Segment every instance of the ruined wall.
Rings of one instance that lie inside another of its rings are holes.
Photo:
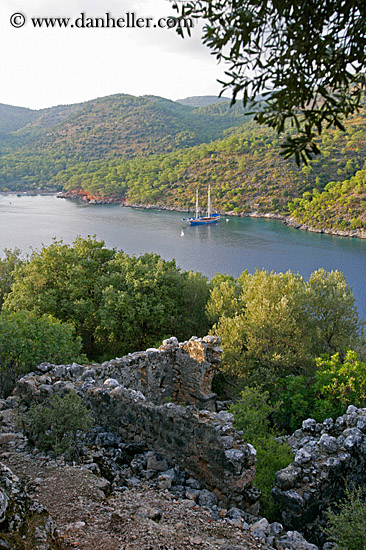
[[[255,511],[260,492],[252,487],[255,471],[256,451],[251,445],[243,443],[241,433],[233,428],[233,415],[224,411],[216,413],[206,409],[213,408],[215,395],[211,391],[211,383],[214,371],[220,360],[221,351],[219,338],[208,336],[202,339],[194,338],[180,345],[174,337],[165,341],[159,349],[151,349],[98,365],[84,366],[74,364],[70,366],[41,364],[34,373],[27,375],[18,382],[16,391],[25,403],[29,404],[36,399],[41,400],[56,394],[62,395],[75,389],[82,397],[84,402],[94,413],[98,423],[119,434],[127,441],[153,449],[184,468],[197,478],[208,489],[213,490],[223,504]]]
[[[288,440],[295,453],[295,459],[288,467],[276,473],[276,486],[271,493],[280,506],[283,524],[288,528],[301,530],[309,540],[318,544],[322,542],[322,536],[319,527],[325,524],[324,512],[343,496],[345,483],[352,482],[357,485],[366,482],[366,409],[358,409],[353,406],[349,406],[345,415],[338,417],[335,421],[328,419],[321,424],[312,419],[305,420],[302,424],[302,429],[297,430]]]
[[[213,376],[221,361],[222,350],[219,337],[214,336],[207,336],[202,339],[193,336],[188,342],[179,343],[175,337],[165,340],[159,349],[152,348],[99,364],[95,364],[85,367],[76,364],[69,370],[62,366],[52,370],[48,368],[49,364],[45,363],[38,368],[48,373],[43,382],[42,393],[47,393],[49,382],[58,379],[72,382],[80,378],[86,382],[93,380],[95,385],[101,385],[108,378],[113,378],[127,388],[142,392],[146,399],[156,404],[161,404],[165,402],[185,403],[192,404],[201,409],[214,410],[216,395],[212,392],[211,387]],[[22,380],[31,381],[32,377],[26,377]]]

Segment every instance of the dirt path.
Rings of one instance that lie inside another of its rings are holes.
[[[15,474],[25,481],[32,496],[38,500],[46,507],[56,523],[65,550],[193,550],[233,550],[266,549],[266,545],[260,544],[253,539],[249,533],[222,520],[213,520],[209,511],[188,500],[179,501],[166,491],[159,491],[144,483],[121,492],[117,491],[106,497],[102,489],[105,481],[86,470],[68,465],[61,466],[54,463],[48,463],[32,457],[25,453],[9,449],[9,441],[0,445],[0,460],[12,469]]]

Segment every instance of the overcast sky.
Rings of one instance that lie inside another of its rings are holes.
[[[216,79],[222,77],[224,68],[201,42],[201,30],[196,27],[191,38],[181,39],[174,30],[154,28],[66,28],[34,28],[30,19],[36,17],[69,17],[74,21],[83,11],[86,17],[104,17],[107,11],[116,19],[120,17],[125,18],[127,12],[135,13],[137,17],[154,17],[154,22],[175,13],[167,0],[0,0],[0,103],[35,108],[79,102],[116,93],[126,93],[136,95],[152,94],[172,99],[176,99],[194,95],[218,95],[221,88]],[[24,14],[26,21],[23,27],[13,28],[10,22],[11,16],[16,13]]]

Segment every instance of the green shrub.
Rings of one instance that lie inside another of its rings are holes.
[[[18,378],[29,372],[42,362],[47,361],[55,363],[82,362],[86,362],[86,357],[80,354],[82,346],[81,339],[75,335],[74,327],[70,324],[62,322],[48,315],[39,316],[26,310],[13,313],[3,310],[0,315],[0,397],[5,397],[10,394]]]
[[[255,485],[262,491],[261,504],[261,513],[265,516],[272,520],[276,519],[277,509],[276,505],[271,495],[271,491],[274,485],[274,476],[277,471],[284,468],[294,459],[290,448],[276,439],[276,435],[271,428],[270,422],[270,418],[278,409],[281,405],[280,402],[274,405],[269,401],[269,393],[256,388],[251,388],[247,387],[241,393],[241,400],[230,406],[230,411],[234,414],[236,428],[244,431],[243,439],[248,443],[250,443],[256,448],[257,452],[256,474]]]
[[[30,440],[44,452],[51,452],[57,455],[67,452],[71,457],[77,454],[79,445],[77,436],[79,431],[87,431],[93,424],[91,413],[82,403],[81,399],[74,391],[62,398],[58,396],[51,398],[48,402],[40,404],[33,404],[25,415],[24,424],[25,431]]]
[[[328,519],[327,526],[324,530],[330,541],[337,543],[338,550],[366,550],[366,517],[365,486],[357,488],[346,489],[346,494],[344,499],[339,502],[339,512],[328,511]]]

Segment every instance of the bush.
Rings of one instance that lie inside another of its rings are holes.
[[[90,411],[83,405],[81,399],[74,391],[62,398],[58,396],[53,397],[45,404],[33,404],[25,415],[24,424],[25,431],[29,439],[44,452],[53,452],[56,456],[66,452],[72,457],[78,454],[78,431],[88,431],[93,424],[93,422]]]
[[[243,439],[254,446],[257,451],[256,478],[254,484],[262,491],[261,506],[261,513],[272,521],[276,518],[277,508],[271,494],[271,491],[274,485],[274,476],[277,471],[286,467],[293,459],[292,450],[287,446],[276,439],[276,435],[271,428],[270,423],[270,418],[278,409],[281,405],[281,402],[274,405],[269,402],[269,392],[263,392],[257,388],[251,388],[247,387],[241,394],[241,400],[230,406],[230,411],[234,414],[236,428],[244,431]]]
[[[339,502],[339,509],[338,513],[329,510],[327,526],[324,531],[331,541],[337,543],[338,550],[366,550],[366,517],[365,486],[357,488],[346,489],[346,494],[344,499]]]
[[[46,361],[57,363],[65,363],[75,361],[84,362],[87,358],[80,355],[82,345],[79,337],[75,336],[74,328],[71,324],[63,323],[47,315],[39,316],[31,312],[23,311],[12,313],[3,310],[0,315],[0,396],[5,397],[10,394],[18,378],[29,372],[40,363]]]

